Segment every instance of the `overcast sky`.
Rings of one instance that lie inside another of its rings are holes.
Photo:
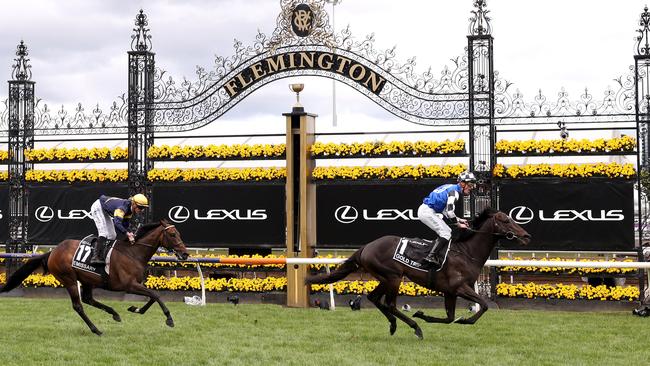
[[[22,38],[28,46],[37,95],[55,109],[63,104],[71,111],[78,102],[92,108],[97,102],[104,110],[126,90],[127,52],[129,48],[135,15],[141,7],[148,16],[157,66],[167,71],[178,81],[185,77],[193,80],[196,65],[211,68],[215,55],[231,56],[233,40],[237,39],[248,45],[252,44],[258,29],[269,36],[273,33],[280,8],[280,0],[188,0],[178,1],[56,0],[23,0],[3,2],[0,14],[0,71],[9,80],[16,46]],[[565,0],[528,1],[516,0],[488,0],[494,43],[495,69],[530,101],[540,87],[549,98],[554,99],[561,87],[565,87],[573,101],[586,88],[599,100],[608,84],[615,88],[614,78],[626,73],[633,60],[639,16],[645,4],[639,1]],[[450,59],[464,54],[472,0],[443,1],[403,0],[343,0],[335,9],[336,30],[350,24],[353,36],[360,39],[371,33],[375,33],[376,49],[387,49],[397,45],[397,58],[401,63],[416,55],[418,74],[430,68],[438,74]],[[235,131],[234,126],[263,126],[257,131],[283,131],[282,113],[289,111],[295,99],[286,86],[292,80],[284,79],[259,89],[217,121],[221,132]],[[414,129],[418,126],[401,121],[346,85],[337,84],[338,131],[349,131],[368,124],[384,130],[393,128]],[[301,96],[306,110],[319,115],[319,131],[331,130],[332,110],[332,82],[327,79],[308,77],[299,79],[307,85]],[[0,96],[6,99],[6,86]]]

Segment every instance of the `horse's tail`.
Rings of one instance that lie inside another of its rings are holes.
[[[8,292],[17,287],[21,284],[23,280],[27,278],[30,274],[40,267],[42,267],[47,273],[47,262],[51,252],[29,259],[26,263],[16,270],[7,280],[5,286],[0,289],[0,293],[4,292]]]
[[[359,263],[360,255],[364,247],[362,247],[356,251],[356,252],[329,274],[326,273],[310,276],[309,275],[305,281],[306,284],[326,284],[335,282],[340,280],[344,278],[351,273],[356,271],[359,267]]]

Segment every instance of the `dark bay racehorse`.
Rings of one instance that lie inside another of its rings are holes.
[[[72,301],[73,308],[81,317],[93,333],[98,335],[102,334],[86,315],[80,300],[89,305],[103,310],[112,315],[115,321],[121,322],[119,314],[112,308],[95,300],[92,293],[93,288],[103,288],[113,291],[124,291],[128,293],[141,295],[149,297],[149,301],[141,308],[130,307],[129,311],[142,314],[155,302],[159,304],[166,317],[166,325],[173,327],[174,323],[169,310],[156,293],[143,285],[145,270],[147,263],[160,246],[174,252],[179,259],[186,259],[189,255],[177,229],[164,220],[158,222],[144,225],[137,231],[134,245],[127,241],[119,241],[115,244],[110,261],[110,269],[107,284],[99,275],[81,270],[72,267],[72,260],[80,240],[67,239],[58,244],[51,252],[30,259],[7,279],[7,283],[0,292],[7,292],[19,286],[31,273],[39,268],[43,268],[45,272],[50,272],[67,290]],[[81,295],[78,289],[77,281],[81,282]]]
[[[444,294],[447,318],[438,318],[425,315],[420,311],[413,315],[428,322],[441,323],[450,323],[454,322],[456,302],[458,296],[480,305],[479,311],[469,318],[462,318],[455,321],[461,324],[474,324],[488,308],[486,301],[474,291],[474,285],[485,263],[499,238],[516,239],[525,245],[530,242],[530,235],[506,214],[487,208],[473,221],[471,229],[463,233],[460,238],[452,242],[448,257],[441,270],[437,271],[429,283],[428,273],[406,266],[392,259],[401,238],[396,236],[384,236],[373,241],[362,247],[330,274],[321,274],[308,277],[307,283],[332,283],[342,279],[352,272],[362,269],[373,275],[380,283],[367,297],[386,317],[390,323],[390,335],[395,334],[397,317],[415,330],[417,336],[422,339],[422,332],[418,324],[397,309],[396,301],[402,277],[405,276],[415,283]]]

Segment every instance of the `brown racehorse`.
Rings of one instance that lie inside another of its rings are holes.
[[[472,222],[472,228],[462,234],[460,238],[452,242],[447,259],[440,271],[436,272],[430,283],[427,272],[414,269],[392,259],[401,238],[396,236],[384,236],[373,241],[362,247],[330,274],[321,274],[308,277],[307,283],[331,283],[342,279],[359,269],[363,269],[374,276],[380,283],[367,297],[386,317],[390,323],[390,335],[395,334],[397,317],[415,330],[417,336],[422,339],[422,332],[418,324],[397,309],[396,301],[402,277],[406,276],[415,283],[444,294],[447,318],[438,318],[425,315],[420,311],[412,315],[428,322],[441,323],[450,323],[454,322],[456,302],[458,296],[481,305],[479,311],[469,318],[461,318],[455,321],[461,324],[474,324],[488,308],[486,301],[474,291],[474,285],[498,238],[517,239],[525,245],[530,242],[531,236],[508,216],[504,213],[487,208]]]
[[[87,304],[103,310],[112,315],[115,321],[121,322],[119,314],[112,308],[95,300],[92,293],[93,288],[105,288],[112,291],[122,291],[149,297],[149,301],[141,308],[132,307],[128,310],[143,315],[155,301],[159,304],[166,317],[166,324],[171,327],[175,325],[168,309],[157,294],[143,285],[145,268],[148,262],[160,246],[174,252],[179,259],[186,259],[188,255],[187,250],[176,228],[164,220],[159,222],[143,225],[136,234],[134,245],[127,241],[118,241],[115,245],[111,256],[108,280],[106,285],[99,275],[81,270],[72,267],[72,260],[80,241],[67,239],[58,244],[51,252],[30,259],[7,279],[7,283],[0,292],[7,292],[17,287],[35,270],[42,267],[45,272],[50,272],[67,290],[70,296],[73,308],[81,317],[93,333],[98,335],[102,334],[86,315],[80,300]],[[77,282],[81,283],[81,296],[79,292]]]

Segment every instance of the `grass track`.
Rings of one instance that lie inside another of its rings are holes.
[[[164,316],[156,304],[143,316],[127,312],[128,302],[106,301],[122,315],[122,323],[115,323],[109,315],[97,309],[85,307],[88,315],[105,334],[101,337],[94,336],[72,309],[67,299],[0,298],[0,365],[290,365],[629,365],[646,365],[650,356],[646,342],[650,337],[650,318],[636,317],[627,312],[590,313],[490,310],[475,326],[429,324],[419,321],[426,338],[420,342],[406,325],[398,321],[397,333],[391,337],[388,332],[388,321],[364,299],[362,312],[354,312],[342,307],[334,312],[311,309],[291,309],[273,305],[251,305],[209,304],[205,307],[194,307],[179,303],[167,303],[176,322],[175,329],[164,326]],[[425,309],[427,314],[442,316],[442,309]]]

